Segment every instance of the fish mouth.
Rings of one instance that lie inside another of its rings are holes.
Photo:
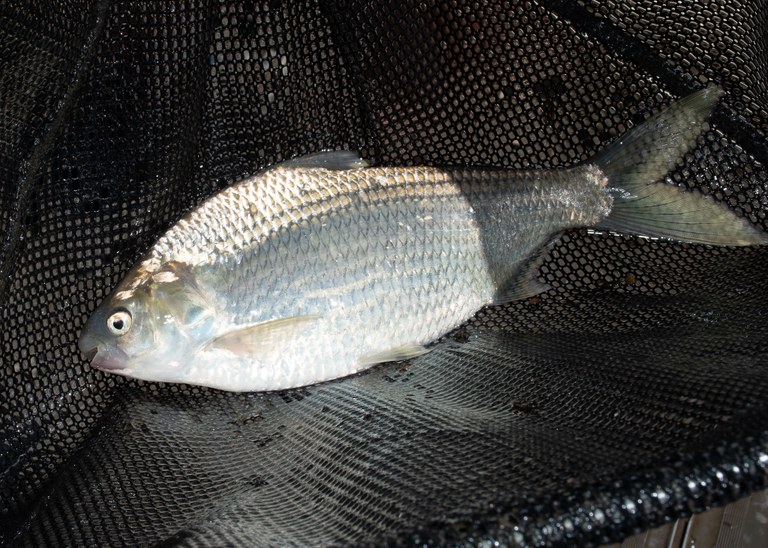
[[[86,341],[81,341],[80,348],[81,352],[90,363],[91,366],[104,371],[115,372],[125,371],[128,364],[128,355],[120,349],[116,347],[106,347],[94,343],[88,344],[82,344]]]
[[[128,355],[114,344],[109,344],[100,337],[87,330],[83,330],[78,341],[78,347],[83,356],[89,361],[91,366],[104,371],[125,373],[128,366],[129,359]]]
[[[104,371],[114,372],[123,371],[127,368],[128,356],[123,351],[118,348],[102,348],[98,347],[92,351],[91,366]]]

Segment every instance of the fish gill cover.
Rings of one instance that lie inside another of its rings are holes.
[[[672,101],[714,82],[726,91],[699,143],[667,177],[667,182],[707,194],[762,230],[766,230],[766,14],[754,3],[616,2],[99,2],[5,2],[0,9],[0,230],[0,341],[0,540],[11,545],[211,545],[477,542],[484,539],[523,544],[604,542],[744,495],[766,485],[768,375],[764,277],[768,256],[765,248],[712,248],[580,230],[566,233],[540,266],[540,280],[551,288],[538,297],[486,309],[412,362],[381,365],[358,377],[281,393],[245,394],[123,380],[91,369],[77,349],[77,337],[89,315],[154,241],[186,212],[217,191],[280,160],[328,149],[360,150],[375,165],[497,166],[518,169],[560,168],[580,164]]]

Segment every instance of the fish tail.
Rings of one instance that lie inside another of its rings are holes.
[[[743,246],[768,243],[768,235],[737,215],[725,206],[698,192],[691,192],[664,182],[663,178],[696,143],[698,137],[709,128],[707,120],[723,91],[719,87],[711,86],[686,97],[649,119],[598,155],[593,162],[608,179],[607,186],[613,197],[613,207],[609,216],[600,223],[599,228],[654,237],[662,237],[687,242],[717,245]]]

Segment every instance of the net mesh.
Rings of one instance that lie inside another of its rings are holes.
[[[484,310],[427,354],[407,363],[385,364],[355,377],[281,394],[239,394],[131,381],[92,370],[77,351],[77,335],[91,312],[162,232],[208,195],[281,159],[325,149],[359,149],[376,165],[491,165],[515,168],[556,168],[578,164],[679,96],[715,81],[728,92],[713,116],[713,127],[668,177],[668,182],[701,190],[766,230],[768,146],[766,12],[753,2],[622,1],[543,2],[197,1],[10,1],[0,4],[0,305],[0,542],[18,545],[242,545],[501,541],[526,544],[607,542],[712,505],[725,503],[768,485],[768,331],[765,308],[768,249],[712,249],[581,230],[566,233],[540,269],[551,289],[538,297]]]

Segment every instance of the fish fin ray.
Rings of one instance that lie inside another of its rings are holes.
[[[274,167],[289,168],[323,168],[333,170],[355,169],[369,167],[369,163],[361,158],[359,153],[355,151],[350,151],[342,150],[340,151],[323,151],[302,156],[281,163]]]
[[[282,318],[251,325],[231,331],[212,340],[207,346],[211,348],[227,350],[236,354],[245,355],[272,350],[280,343],[298,336],[305,331],[310,323],[318,320],[321,316],[313,315],[305,315]]]
[[[415,343],[409,343],[380,352],[376,352],[362,356],[359,360],[359,364],[363,366],[368,366],[383,362],[400,361],[410,359],[429,352],[429,349]]]

